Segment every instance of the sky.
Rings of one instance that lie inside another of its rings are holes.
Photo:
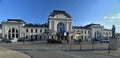
[[[95,23],[103,25],[105,28],[110,29],[112,28],[112,25],[115,25],[116,29],[116,32],[120,32],[120,0],[0,0],[0,22],[5,21],[8,19],[21,19],[28,23],[41,23],[39,24],[47,23],[48,21],[48,17],[53,10],[61,10],[65,11],[71,15],[73,23],[73,25],[80,26],[84,26],[91,23]]]

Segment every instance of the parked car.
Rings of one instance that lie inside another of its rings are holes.
[[[47,39],[47,43],[55,44],[59,44],[63,42],[61,40],[51,39]]]
[[[16,38],[14,38],[10,41],[13,42],[17,42],[19,40]]]
[[[5,39],[1,39],[1,42],[6,42],[7,39],[3,38]]]
[[[95,41],[100,41],[100,39],[95,39]]]
[[[105,39],[101,39],[100,42],[103,43],[109,43],[110,39],[108,38],[103,38]]]
[[[6,39],[6,42],[9,43],[13,43],[18,41],[18,39],[16,38],[9,38],[11,39]]]
[[[10,39],[6,39],[5,42],[7,43],[11,43],[12,38],[8,38]]]

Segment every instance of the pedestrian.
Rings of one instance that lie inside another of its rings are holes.
[[[69,44],[69,40],[67,39],[66,38],[67,44]]]

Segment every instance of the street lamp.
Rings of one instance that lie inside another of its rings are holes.
[[[94,45],[96,37],[96,33],[95,31],[94,38],[92,38],[92,50],[94,50]]]
[[[82,48],[82,43],[83,39],[80,38],[80,35],[81,34],[83,33],[78,33],[76,34],[79,34],[79,38],[78,36],[79,39],[78,39],[80,46],[80,51]]]
[[[23,36],[23,43],[25,43],[25,32],[24,31],[22,32]]]
[[[111,50],[110,45],[110,40],[108,34],[107,35],[107,39],[109,40],[108,45],[108,54],[110,54],[110,48]]]

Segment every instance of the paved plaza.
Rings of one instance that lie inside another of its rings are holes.
[[[12,43],[0,43],[0,47],[3,47],[8,48],[13,50],[18,51],[22,53],[24,53],[28,55],[33,58],[102,58],[100,57],[105,58],[120,58],[120,51],[119,53],[120,49],[117,50],[113,50],[109,51],[112,53],[108,54],[108,48],[107,46],[109,45],[106,43],[96,43],[94,46],[94,50],[92,50],[92,45],[90,43],[92,42],[84,42],[86,43],[82,44],[81,50],[80,48],[80,45],[76,44],[65,44],[67,43],[61,44],[46,44],[46,42],[44,41],[39,41],[35,42],[28,42],[22,43],[24,42]],[[120,48],[120,44],[117,46]]]
[[[0,47],[0,58],[31,58],[31,57],[25,54],[21,53],[17,51],[11,50],[6,48]]]

